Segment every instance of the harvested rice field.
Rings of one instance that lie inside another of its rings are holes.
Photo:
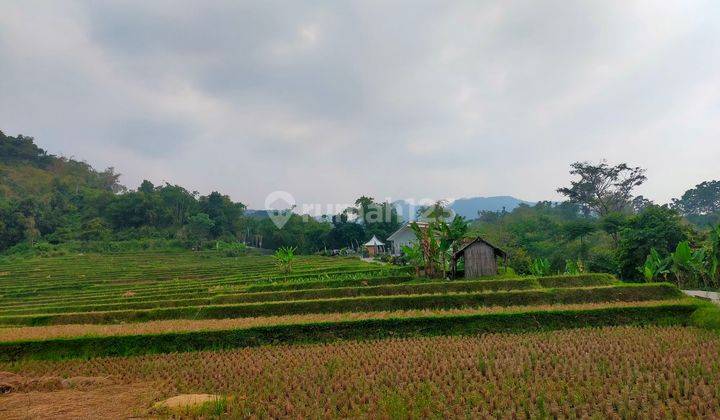
[[[198,416],[220,414],[232,417],[281,418],[377,417],[398,418],[436,417],[571,418],[625,418],[652,417],[660,418],[717,417],[720,413],[720,337],[715,333],[695,328],[675,327],[607,327],[534,333],[492,334],[470,337],[437,337],[287,346],[283,345],[222,351],[60,361],[29,361],[0,365],[1,370],[19,374],[16,391],[0,396],[0,414],[5,418],[22,418],[28,402],[41,396],[44,406],[34,408],[50,415],[84,414],[86,405],[98,404],[97,389],[116,391],[127,404],[115,409],[118,416],[155,416],[151,403],[178,394],[208,393],[220,396],[222,403],[205,407],[203,411],[185,413]],[[36,378],[79,378],[94,378],[74,386]],[[47,399],[54,394],[64,401],[53,413]],[[95,393],[87,403],[81,399],[84,392]],[[114,395],[106,395],[104,405],[114,404]]]
[[[406,268],[366,262],[353,258],[299,257],[291,273],[281,272],[269,256],[228,257],[208,251],[65,256],[8,261],[0,278],[0,418],[125,418],[129,417],[276,418],[400,418],[449,417],[555,418],[720,417],[720,326],[717,306],[684,295],[670,283],[626,284],[607,274],[446,280],[415,278]]]

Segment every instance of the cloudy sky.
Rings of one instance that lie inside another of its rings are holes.
[[[169,2],[161,1],[85,2],[6,0],[0,3],[0,129],[9,134],[30,134],[48,151],[84,159],[98,168],[116,166],[124,184],[135,188],[143,178],[180,184],[205,194],[216,188],[253,207],[261,207],[269,192],[285,189],[302,202],[343,203],[363,193],[383,198],[513,195],[527,200],[558,199],[555,189],[569,183],[568,164],[578,160],[624,161],[647,168],[649,180],[639,192],[662,203],[704,180],[720,178],[720,1],[456,1]]]

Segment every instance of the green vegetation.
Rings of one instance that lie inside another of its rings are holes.
[[[0,249],[7,259],[29,256],[58,256],[75,254],[156,250],[221,250],[229,258],[280,249],[298,254],[343,252],[347,247],[356,249],[374,234],[383,241],[402,224],[396,210],[390,203],[376,202],[372,197],[362,196],[341,213],[316,219],[292,213],[282,231],[273,224],[266,211],[249,212],[244,205],[217,191],[204,196],[174,184],[154,185],[146,180],[134,191],[120,185],[113,167],[101,172],[82,162],[46,153],[29,136],[8,136],[0,132]],[[452,218],[443,201],[419,210],[419,215],[429,223],[427,228],[417,229],[418,246],[405,248],[405,257],[395,261],[409,265],[431,278],[447,278],[452,254],[467,236],[480,235],[509,253],[509,266],[518,274],[549,275],[555,273],[607,272],[628,281],[670,280],[681,286],[711,289],[720,287],[720,233],[720,181],[706,181],[695,186],[668,205],[657,205],[632,192],[646,180],[644,169],[623,163],[611,165],[604,161],[597,164],[578,162],[571,164],[571,185],[557,189],[568,200],[560,203],[540,202],[533,206],[522,205],[511,212],[482,212],[470,225],[461,217]],[[291,262],[278,262],[288,271],[293,270]],[[665,267],[663,262],[669,258],[674,262]]]
[[[128,333],[96,336],[80,333],[51,338],[5,341],[0,347],[8,359],[117,355],[221,348],[264,344],[324,341],[349,338],[379,338],[389,336],[464,334],[495,331],[514,331],[625,324],[711,325],[710,315],[694,314],[704,304],[685,298],[671,283],[623,284],[610,274],[581,273],[574,275],[456,280],[452,281],[412,277],[405,268],[366,263],[354,258],[309,256],[292,256],[292,271],[277,265],[275,256],[227,257],[223,246],[214,251],[191,251],[72,255],[10,260],[0,278],[0,323],[21,334],[22,326],[73,331],[81,325],[127,323]],[[204,330],[202,322],[216,323],[222,320],[247,319],[249,323]],[[171,329],[183,322],[201,323],[181,332]],[[168,322],[167,327],[142,328],[155,322]],[[131,333],[133,324],[153,333]],[[390,311],[390,317],[369,316]],[[336,319],[340,313],[348,314],[348,318]]]
[[[0,343],[0,361],[11,361],[23,359],[38,359],[85,358],[103,356],[125,356],[150,353],[178,352],[253,346],[273,344],[323,342],[344,339],[373,339],[393,337],[408,337],[424,335],[463,335],[487,332],[517,332],[593,326],[626,325],[690,325],[692,315],[698,308],[696,303],[674,303],[632,307],[614,307],[580,310],[566,310],[518,311],[494,314],[420,317],[283,325],[232,330],[210,331],[197,331],[182,333],[98,337],[89,336],[74,338]]]
[[[569,273],[586,271],[611,273],[627,281],[644,281],[669,280],[683,287],[716,289],[720,287],[717,238],[720,227],[717,223],[720,213],[720,181],[702,183],[668,205],[657,205],[641,196],[632,197],[632,190],[645,181],[644,170],[624,164],[612,166],[604,162],[597,164],[579,162],[572,165],[571,174],[577,177],[570,186],[557,190],[570,200],[560,203],[540,202],[533,206],[522,205],[511,212],[482,212],[471,225],[470,233],[481,235],[508,252],[510,266],[519,274],[545,275],[564,271]],[[684,258],[670,265],[663,262],[672,255]],[[677,252],[681,243],[687,243],[692,252],[686,253],[685,245]]]

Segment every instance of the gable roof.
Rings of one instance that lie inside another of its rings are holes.
[[[365,246],[384,246],[384,242],[383,244],[374,234],[373,236],[368,242],[363,245]]]
[[[411,226],[410,225],[414,222],[408,222],[401,227],[387,238],[388,241],[392,241],[396,239],[394,238],[403,231],[408,230],[412,230]],[[422,228],[424,229],[428,226],[428,222],[417,221],[416,223]]]
[[[464,254],[465,250],[471,245],[480,242],[485,244],[489,246],[493,249],[496,256],[507,257],[507,253],[506,252],[479,236],[471,239],[464,243],[453,255],[453,259],[457,258]]]

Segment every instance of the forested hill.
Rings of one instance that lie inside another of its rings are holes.
[[[13,137],[0,132],[0,253],[54,253],[58,247],[71,247],[77,251],[94,250],[103,251],[136,247],[174,247],[193,248],[226,246],[230,253],[246,250],[242,243],[272,249],[282,246],[293,246],[301,253],[357,246],[375,235],[385,239],[401,225],[396,211],[380,213],[389,215],[389,219],[370,224],[356,223],[345,214],[326,218],[321,221],[293,214],[280,231],[266,214],[245,215],[245,205],[219,192],[203,195],[172,184],[156,185],[146,180],[136,189],[127,189],[118,182],[119,176],[112,167],[100,172],[84,162],[50,154],[35,144],[34,138],[20,135]],[[375,203],[371,197],[360,197],[356,203],[361,209],[384,208],[389,203]]]
[[[13,137],[0,132],[0,252],[18,244],[31,249],[38,243],[57,244],[71,242],[102,242],[151,239],[178,241],[189,247],[211,238],[236,237],[242,229],[240,219],[245,206],[216,191],[205,197],[175,185],[155,186],[147,180],[136,190],[129,191],[117,181],[119,176],[112,167],[100,172],[87,163],[50,154],[36,145],[33,138],[20,135]]]
[[[113,192],[118,192],[124,189],[118,182],[119,174],[114,173],[113,167],[103,171],[96,171],[87,163],[49,154],[44,150],[36,145],[32,137],[19,135],[15,137],[7,136],[0,130],[0,198],[10,199],[30,197],[41,200],[49,200],[56,189],[78,190],[82,188],[87,188]]]

